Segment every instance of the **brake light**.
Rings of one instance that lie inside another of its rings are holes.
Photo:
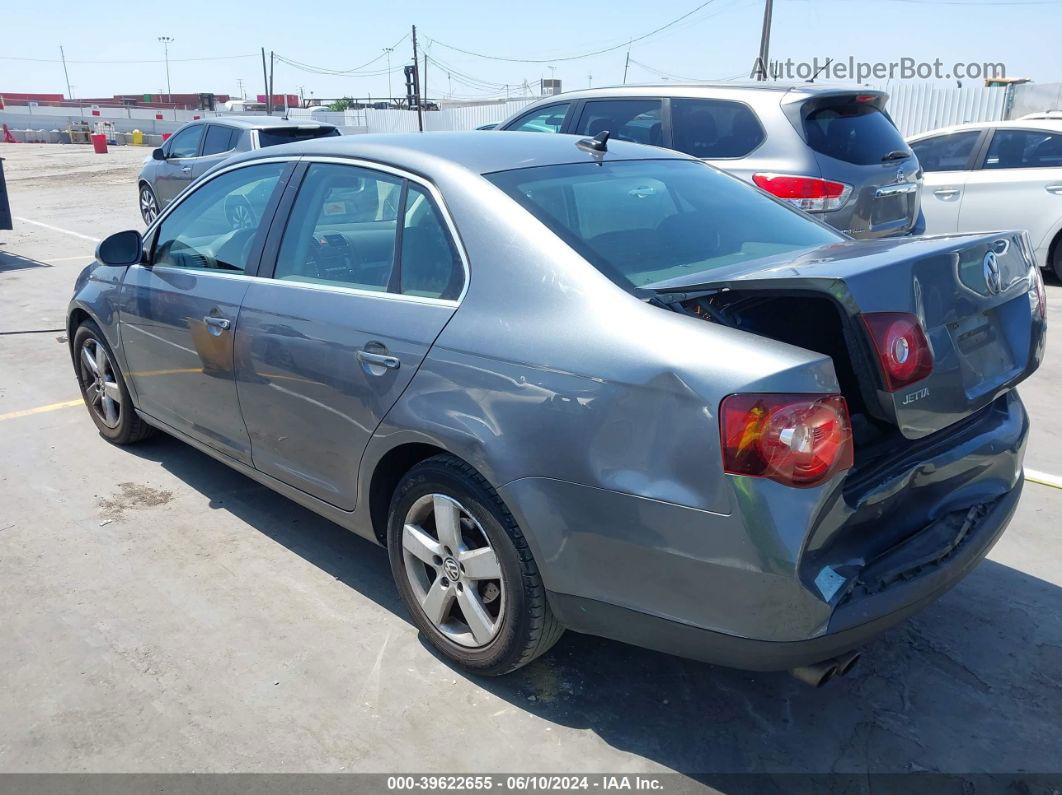
[[[846,203],[852,191],[852,186],[839,182],[812,177],[783,175],[767,173],[757,173],[751,178],[757,186],[775,196],[791,203],[803,210],[810,212],[820,212],[838,209]]]
[[[918,318],[911,313],[864,313],[863,319],[874,344],[882,371],[887,391],[893,392],[907,385],[923,379],[931,373],[933,368],[933,354]]]
[[[724,471],[730,474],[763,477],[789,486],[810,487],[821,483],[839,471],[850,468],[853,463],[852,433],[846,401],[839,395],[763,394],[735,394],[725,398],[719,408]]]

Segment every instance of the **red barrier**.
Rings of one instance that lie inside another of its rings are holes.
[[[163,133],[162,136],[162,141],[164,142],[170,138],[172,134],[173,133]]]
[[[100,154],[104,154],[108,153],[107,141],[106,140],[106,135],[102,134],[92,134],[90,137],[95,153]]]
[[[5,122],[2,126],[3,134],[3,142],[6,143],[18,143],[9,129],[7,124]]]

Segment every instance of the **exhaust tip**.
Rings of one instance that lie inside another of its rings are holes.
[[[790,674],[798,680],[814,688],[820,688],[833,679],[838,673],[838,667],[834,660],[829,660],[823,662],[791,669]]]
[[[861,651],[854,651],[840,657],[838,663],[838,674],[844,676],[853,670],[862,657]]]

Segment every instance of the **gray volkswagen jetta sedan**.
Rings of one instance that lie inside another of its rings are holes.
[[[1014,387],[1036,369],[1044,352],[1046,299],[1024,235],[1014,232],[858,242],[711,166],[685,155],[636,144],[560,136],[471,132],[320,139],[237,155],[198,181],[141,234],[123,231],[105,239],[76,284],[68,320],[74,368],[92,420],[106,440],[127,445],[161,429],[390,551],[392,574],[416,624],[444,655],[478,673],[505,674],[544,653],[566,628],[731,666],[794,672],[816,685],[851,666],[860,644],[933,600],[972,569],[1004,530],[1020,496],[1028,419]],[[233,197],[253,197],[256,223],[232,228],[224,208]]]

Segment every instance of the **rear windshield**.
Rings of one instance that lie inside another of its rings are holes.
[[[909,151],[904,139],[888,117],[878,107],[865,103],[849,101],[816,108],[805,117],[804,126],[805,136],[810,147],[817,152],[852,164],[865,165],[881,163],[886,155],[894,151]]]
[[[309,128],[275,128],[259,130],[259,143],[261,147],[265,147],[323,137],[339,136],[340,132],[337,128],[328,126]]]
[[[639,160],[538,167],[488,174],[487,178],[528,210],[604,274],[627,290],[755,259],[796,251],[842,240],[843,236],[769,197],[754,188],[701,162],[681,160]]]

